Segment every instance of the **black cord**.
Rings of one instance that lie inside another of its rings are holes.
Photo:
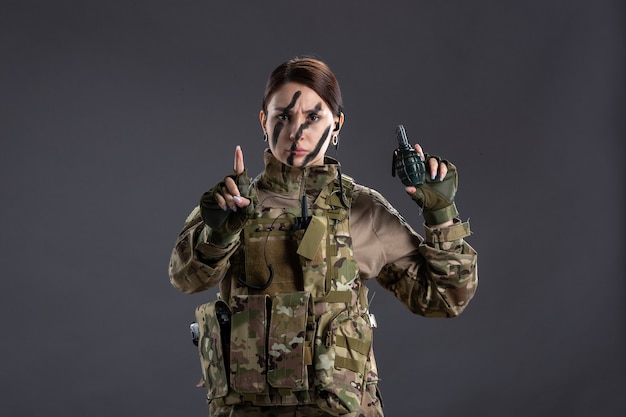
[[[259,286],[249,283],[241,277],[238,277],[237,280],[240,284],[248,288],[260,291],[266,290],[271,285],[274,278],[274,270],[272,264],[268,263],[267,252],[267,243],[269,239],[270,232],[274,230],[276,221],[282,216],[289,215],[293,216],[297,218],[294,214],[290,213],[282,213],[274,219],[268,228],[266,237],[264,245],[264,260],[266,264],[269,274],[269,278],[267,279],[265,284]]]
[[[338,164],[337,168],[339,180],[340,190],[340,194],[339,198],[342,205],[345,209],[349,209],[348,205],[345,200],[345,193],[343,185],[343,179],[342,177],[340,165]]]

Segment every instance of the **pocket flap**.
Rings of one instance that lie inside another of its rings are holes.
[[[226,303],[220,300],[198,306],[195,311],[196,320],[199,326],[200,337],[199,338],[198,347],[207,396],[209,400],[225,396],[228,392],[228,384],[225,355],[227,355],[227,350],[224,344],[224,336],[227,335],[228,329],[227,329],[230,311]],[[225,326],[223,327],[220,322]]]
[[[313,308],[310,293],[306,292],[296,292],[294,293],[282,293],[273,296],[271,320],[268,338],[268,372],[267,376],[269,384],[276,388],[287,388],[295,391],[308,389],[308,377],[306,367],[307,362],[310,362],[310,353],[313,335],[307,332],[308,317]]]
[[[234,295],[232,299],[232,323],[230,341],[230,358],[231,384],[234,390],[240,393],[260,393],[265,390],[266,354],[265,348],[266,344],[267,309],[268,296],[264,295]]]

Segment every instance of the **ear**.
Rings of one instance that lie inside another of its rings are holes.
[[[343,112],[340,112],[340,114],[334,118],[335,122],[335,127],[333,130],[333,132],[339,133],[343,125],[345,117],[344,116]]]
[[[265,132],[263,133],[267,133],[266,126],[267,117],[264,111],[260,109],[259,118],[262,129]]]

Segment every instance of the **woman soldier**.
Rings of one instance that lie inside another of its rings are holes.
[[[188,217],[170,258],[169,275],[173,286],[188,294],[219,285],[218,299],[195,309],[200,334],[198,345],[211,416],[383,416],[382,404],[377,386],[378,376],[372,348],[373,317],[369,312],[365,280],[374,277],[414,313],[428,317],[455,317],[462,312],[474,294],[477,284],[476,252],[463,239],[470,234],[469,224],[459,220],[454,200],[457,183],[456,167],[451,163],[425,154],[418,144],[414,149],[425,163],[427,178],[420,187],[406,186],[406,192],[421,208],[425,222],[423,238],[415,232],[381,194],[341,174],[339,162],[325,155],[330,144],[337,145],[344,118],[340,88],[334,75],[325,63],[312,58],[300,58],[281,63],[268,78],[259,118],[269,148],[264,153],[265,168],[252,182],[246,173],[241,147],[235,149],[234,172],[201,196],[199,204]]]

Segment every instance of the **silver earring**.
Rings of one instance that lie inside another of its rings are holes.
[[[335,148],[338,144],[338,137],[336,134],[331,137],[331,144],[335,146]]]
[[[264,132],[264,141],[267,142],[268,138],[267,132]]]

